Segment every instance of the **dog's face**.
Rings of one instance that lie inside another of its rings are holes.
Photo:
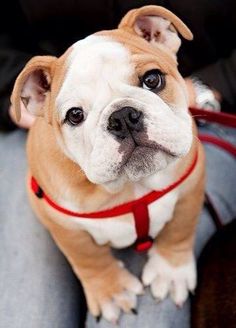
[[[192,141],[192,126],[190,117],[187,110],[187,99],[184,82],[178,72],[175,55],[180,45],[180,41],[176,29],[187,38],[191,38],[191,33],[183,23],[171,13],[160,7],[148,6],[128,13],[122,21],[118,30],[100,32],[74,44],[64,56],[59,59],[48,57],[45,66],[39,66],[39,58],[45,57],[36,57],[37,66],[32,59],[28,73],[23,71],[22,82],[19,77],[15,88],[20,89],[22,99],[27,106],[37,114],[44,115],[54,128],[58,141],[65,153],[69,157],[80,166],[90,181],[108,187],[122,185],[126,181],[136,181],[164,169],[175,160],[186,155],[190,149]],[[18,98],[13,94],[13,101]]]

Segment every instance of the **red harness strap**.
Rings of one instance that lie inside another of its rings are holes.
[[[84,213],[80,213],[71,211],[60,206],[53,201],[41,188],[34,177],[31,178],[31,187],[36,196],[43,199],[52,207],[58,211],[64,214],[71,216],[89,219],[105,219],[122,215],[132,212],[134,217],[135,222],[135,226],[137,237],[135,244],[135,249],[138,251],[144,251],[150,248],[152,244],[152,239],[149,235],[149,220],[148,205],[155,201],[159,199],[178,186],[190,175],[196,166],[198,157],[197,151],[192,162],[185,173],[175,182],[167,187],[161,190],[151,192],[138,199],[116,206],[110,209],[105,210],[96,212]]]

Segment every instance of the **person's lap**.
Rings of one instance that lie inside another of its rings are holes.
[[[80,286],[66,261],[51,239],[49,235],[34,216],[27,201],[25,186],[26,159],[24,149],[25,135],[21,130],[11,134],[0,136],[0,174],[1,178],[0,193],[0,293],[0,327],[8,328],[27,327],[41,328],[54,327],[79,327],[84,300],[81,291]],[[216,204],[217,208],[227,223],[236,213],[236,197],[232,190],[236,183],[235,162],[231,156],[213,146],[206,146],[207,157],[208,179],[207,188]],[[174,327],[189,328],[189,301],[179,310],[169,298],[157,305],[147,289],[145,294],[138,299],[138,315],[123,315],[120,321],[120,327],[151,327],[155,325],[168,328]],[[215,227],[206,209],[204,209],[199,222],[196,240],[196,254],[198,255],[208,239],[215,232]],[[145,255],[135,254],[132,249],[116,252],[116,256],[120,257],[131,271],[140,276],[142,267],[145,261]],[[87,320],[87,327],[107,327],[112,326],[103,320],[98,325],[89,314]],[[236,142],[236,131],[230,134],[230,138]],[[225,129],[223,133],[225,138]]]
[[[0,135],[0,234],[0,328],[71,328],[78,327],[81,319],[84,301],[79,282],[72,272],[67,262],[47,232],[33,214],[27,200],[25,184],[26,162],[24,146],[26,134],[21,131],[6,135]]]

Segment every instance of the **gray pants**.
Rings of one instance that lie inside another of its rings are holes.
[[[54,244],[49,235],[34,216],[28,204],[25,188],[26,161],[24,147],[26,134],[20,130],[10,134],[0,136],[0,328],[72,328],[83,327],[80,322],[84,300],[82,296],[80,285],[71,270],[66,260]],[[236,195],[235,191],[236,179],[235,158],[214,146],[207,145],[207,188],[215,203],[218,210],[226,223],[236,216]],[[145,295],[140,297],[138,303],[138,315],[124,314],[120,320],[120,327],[129,328],[135,327],[182,328],[189,328],[189,302],[185,303],[182,309],[178,309],[169,298],[157,305],[147,288]],[[206,242],[215,231],[215,226],[206,208],[204,208],[200,218],[197,233],[195,252],[197,257]],[[145,255],[137,254],[131,249],[115,252],[117,257],[121,258],[132,272],[139,276],[145,261]],[[203,128],[211,133],[217,134],[236,143],[236,130],[224,129],[214,126]],[[87,320],[87,327],[112,327],[102,319],[98,325],[89,314]]]

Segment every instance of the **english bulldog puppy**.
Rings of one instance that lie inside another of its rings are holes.
[[[187,299],[189,291],[193,291],[196,285],[196,270],[193,252],[194,234],[204,195],[204,155],[194,123],[188,111],[188,97],[184,81],[177,69],[176,55],[181,43],[179,35],[191,41],[192,34],[185,24],[167,9],[156,6],[147,6],[127,12],[117,29],[98,32],[75,43],[59,58],[48,56],[38,56],[31,59],[16,80],[11,100],[19,121],[21,102],[38,118],[29,133],[27,145],[29,168],[29,197],[35,213],[50,232],[57,245],[67,258],[83,286],[90,312],[95,316],[102,316],[109,321],[116,322],[121,311],[129,312],[135,309],[138,295],[143,293],[143,286],[149,286],[154,297],[162,301],[169,293],[176,305],[180,305]],[[128,271],[111,253],[110,247],[125,248],[135,243],[143,222],[137,224],[133,211],[114,216],[100,218],[75,215],[71,213],[99,213],[134,201],[141,202],[144,196],[156,190],[166,190],[180,180],[179,184],[160,198],[135,214],[141,218],[145,214],[149,238],[154,240],[140,280]],[[40,187],[35,194],[32,189],[32,177]],[[191,174],[185,175],[192,164]]]

